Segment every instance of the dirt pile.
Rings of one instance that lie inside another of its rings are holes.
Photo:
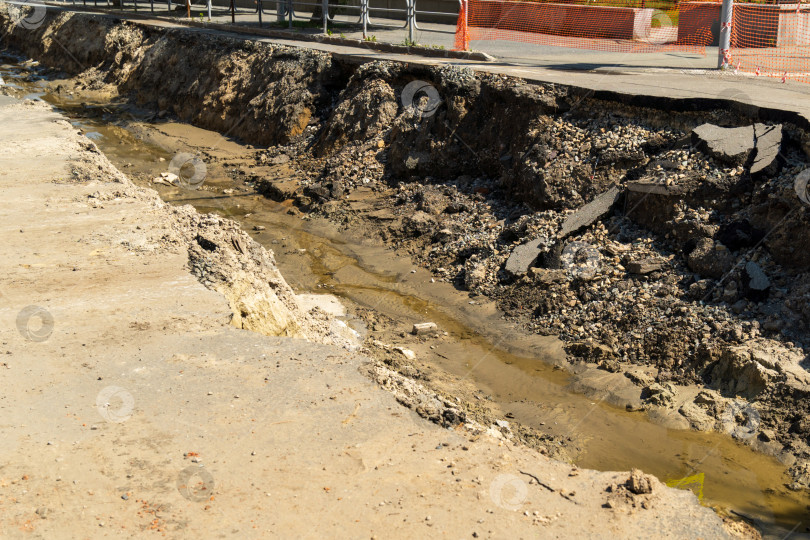
[[[156,111],[270,147],[257,163],[257,170],[271,162],[294,162],[295,176],[272,183],[256,173],[256,189],[307,211],[318,211],[345,225],[363,225],[372,236],[409,252],[439,278],[498,301],[500,308],[531,331],[557,334],[566,341],[572,362],[592,362],[609,371],[625,372],[650,407],[677,411],[694,429],[721,429],[760,449],[794,462],[794,489],[808,488],[806,471],[810,453],[810,386],[806,378],[810,288],[810,255],[802,247],[810,218],[806,191],[796,190],[795,179],[808,163],[806,126],[744,117],[729,108],[691,112],[663,111],[597,100],[567,87],[540,85],[448,67],[407,66],[383,61],[354,67],[317,52],[175,30],[161,31],[112,19],[53,14],[38,31],[9,28],[8,42],[45,64],[73,75],[78,88],[118,93]],[[703,124],[731,127],[753,126],[751,134],[767,129],[770,143],[731,165],[692,131]],[[608,214],[582,230],[560,234],[566,219],[613,185],[622,193]],[[514,249],[533,241],[537,252],[524,275],[503,270]],[[425,95],[404,97],[407,84],[422,79],[441,97],[439,106],[425,109]],[[707,394],[695,399],[680,397],[680,386],[705,385]],[[244,254],[231,238],[211,241],[232,251]],[[373,194],[372,203],[351,200],[360,191]],[[204,260],[206,248],[199,243],[197,262]]]

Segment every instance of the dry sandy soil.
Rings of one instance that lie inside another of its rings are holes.
[[[0,529],[3,537],[72,538],[138,536],[201,537],[412,537],[441,536],[509,538],[589,536],[715,538],[730,534],[721,519],[688,492],[666,488],[651,476],[577,469],[501,439],[496,432],[471,424],[445,430],[421,419],[361,373],[368,360],[333,344],[323,315],[304,312],[274,266],[273,256],[226,220],[198,215],[189,207],[171,209],[151,191],[137,188],[66,121],[43,104],[0,97],[0,189],[3,195],[0,293],[2,297],[0,393]],[[398,394],[422,392],[412,383],[391,381]],[[298,337],[274,337],[250,330]]]

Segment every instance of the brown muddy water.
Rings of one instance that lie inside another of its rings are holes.
[[[290,207],[259,196],[245,181],[246,164],[253,163],[257,151],[212,132],[177,123],[151,120],[147,114],[107,103],[84,104],[77,96],[51,93],[52,84],[35,76],[28,65],[0,64],[0,77],[20,95],[52,103],[94,142],[116,166],[137,183],[157,189],[165,200],[174,204],[191,204],[202,212],[214,212],[238,221],[255,239],[274,252],[282,274],[298,293],[332,293],[341,298],[350,310],[374,310],[385,323],[370,330],[375,338],[414,350],[420,358],[474,386],[476,396],[489,400],[511,420],[570,441],[566,448],[578,466],[602,470],[627,470],[636,466],[670,484],[694,490],[704,503],[726,512],[754,519],[766,538],[798,537],[810,526],[810,502],[804,493],[787,490],[785,466],[772,458],[754,452],[725,435],[694,432],[651,421],[645,412],[630,412],[615,405],[626,378],[593,369],[574,378],[558,366],[564,361],[561,346],[554,338],[526,335],[501,318],[494,306],[432,278],[427,271],[414,267],[408,257],[349,235],[323,219],[291,215]],[[177,152],[201,152],[206,164],[206,179],[201,189],[191,190],[154,184],[150,180],[168,170],[168,163]],[[414,322],[435,321],[448,335],[422,343],[406,333]],[[592,387],[614,388],[614,395],[593,390],[586,395],[573,390],[571,383],[577,378]],[[374,195],[370,190],[353,195],[358,202]],[[279,166],[272,173],[284,177],[284,166]]]

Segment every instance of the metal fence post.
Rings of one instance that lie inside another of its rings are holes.
[[[415,4],[415,0],[407,0],[407,13],[408,37],[409,45],[412,45],[414,41],[414,34]]]
[[[212,0],[207,0],[206,3],[207,10],[207,14],[209,22],[211,21],[212,11]]]
[[[368,13],[369,7],[368,9],[368,4],[369,0],[360,0],[361,15],[362,23],[363,28],[362,33],[364,40],[367,36]]]
[[[718,59],[718,69],[722,69],[726,64],[730,62],[730,49],[733,20],[733,0],[723,0],[721,12]]]
[[[293,25],[293,0],[286,0],[287,5],[288,27],[288,28],[292,29]]]
[[[257,7],[258,19],[259,27],[261,28],[263,27],[262,12],[262,0],[257,0]],[[209,2],[212,0],[208,0]]]
[[[167,8],[170,15],[172,11],[172,0],[167,0]]]
[[[325,34],[327,33],[328,15],[329,17],[328,10],[328,0],[322,0],[323,22],[323,33]]]

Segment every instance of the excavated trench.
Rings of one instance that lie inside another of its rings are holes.
[[[330,292],[349,306],[348,322],[366,337],[367,354],[449,396],[459,396],[470,416],[509,419],[508,435],[585,467],[607,470],[641,468],[672,484],[694,490],[708,504],[754,521],[768,536],[803,531],[807,524],[807,388],[787,360],[804,353],[807,253],[795,239],[807,235],[806,214],[791,181],[804,162],[805,126],[784,121],[780,159],[765,172],[752,175],[753,160],[721,164],[695,146],[688,132],[698,124],[747,125],[746,110],[713,110],[710,104],[682,104],[680,113],[603,103],[569,89],[536,86],[460,70],[381,63],[357,67],[324,54],[183,31],[162,31],[98,17],[53,16],[36,32],[11,31],[6,43],[51,69],[43,69],[7,56],[1,69],[5,93],[45,100],[64,111],[126,175],[157,189],[165,200],[229,216],[275,253],[283,275],[300,292]],[[592,277],[585,261],[553,261],[561,247],[548,240],[527,272],[516,275],[505,268],[518,246],[552,237],[572,212],[616,184],[625,191],[609,212],[564,239],[595,247],[601,264]],[[154,183],[178,151],[200,155],[206,166],[205,184],[197,191]],[[712,265],[727,255],[752,249],[774,285],[769,299],[753,298],[738,270]],[[417,114],[399,104],[402,89],[412,80],[428,80],[443,98],[435,115]],[[641,197],[627,187],[660,176],[673,178],[681,191]],[[434,321],[446,335],[422,340],[407,333],[414,322]],[[382,343],[410,348],[418,357],[411,362]],[[729,242],[729,231],[759,238],[752,244]],[[655,268],[632,273],[631,264]]]

